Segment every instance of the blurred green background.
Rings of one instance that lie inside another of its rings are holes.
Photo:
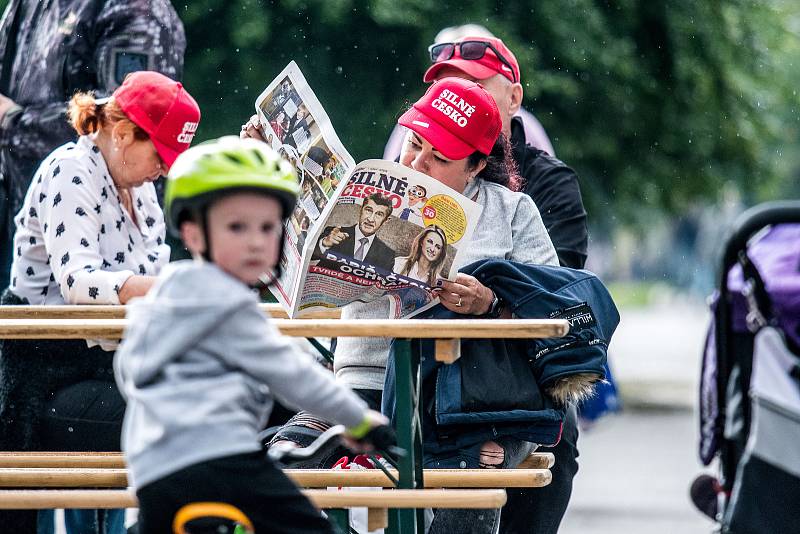
[[[679,213],[698,199],[714,200],[725,183],[731,183],[749,201],[800,194],[797,177],[799,162],[800,3],[795,1],[641,0],[570,0],[466,2],[435,0],[286,0],[279,2],[249,0],[195,0],[189,3],[173,2],[188,31],[185,83],[205,110],[199,138],[234,132],[253,111],[254,98],[291,59],[297,62],[328,113],[341,138],[356,160],[380,156],[390,129],[406,105],[425,92],[421,77],[427,65],[425,50],[442,27],[470,22],[483,24],[503,39],[520,59],[526,105],[539,118],[553,141],[558,157],[578,171],[593,226],[603,229],[619,221],[637,223],[653,219],[653,211]]]
[[[470,22],[485,25],[507,43],[520,60],[527,108],[544,124],[559,158],[578,171],[595,243],[605,243],[617,256],[620,230],[632,240],[631,251],[641,252],[653,229],[688,216],[696,223],[704,206],[719,206],[732,194],[739,206],[772,198],[800,197],[800,136],[797,87],[800,83],[800,4],[795,0],[542,0],[481,2],[438,0],[194,0],[173,3],[185,25],[188,41],[184,82],[204,110],[198,140],[235,132],[254,111],[254,99],[291,59],[297,62],[328,113],[342,141],[356,160],[381,156],[389,131],[406,106],[425,91],[421,78],[428,63],[426,49],[441,28]],[[671,248],[668,240],[660,244],[651,263],[659,263],[659,251]]]

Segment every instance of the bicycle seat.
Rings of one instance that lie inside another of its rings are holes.
[[[185,505],[178,510],[173,521],[173,534],[254,534],[254,527],[248,517],[236,507],[227,503],[215,502],[198,502]]]

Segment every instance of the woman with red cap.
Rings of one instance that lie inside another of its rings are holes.
[[[501,132],[501,117],[493,98],[477,83],[458,78],[442,78],[397,121],[409,129],[400,158],[401,164],[431,176],[483,206],[483,212],[470,244],[456,267],[461,267],[482,259],[505,259],[527,264],[559,265],[556,253],[534,202],[520,190],[521,184],[513,163],[509,142]],[[391,340],[384,338],[339,338],[334,363],[337,378],[345,382],[375,409],[379,409]],[[511,317],[492,290],[470,275],[459,273],[454,281],[442,281],[439,297],[445,307],[456,313],[492,317]],[[431,532],[492,532],[498,515],[486,512],[440,511],[434,521]],[[306,447],[328,424],[301,411],[280,430],[271,442],[290,441]],[[516,465],[533,447],[517,440],[486,443],[481,452],[480,464],[491,467]],[[390,315],[388,298],[366,303],[355,302],[343,308],[342,317],[347,319],[386,318]],[[255,118],[243,127],[243,135],[258,137]],[[339,451],[334,451],[328,460],[338,458]]]
[[[201,117],[198,105],[180,84],[157,72],[135,72],[108,99],[95,99],[91,93],[76,93],[69,105],[69,119],[80,138],[55,149],[43,162],[31,182],[23,207],[15,218],[14,261],[11,270],[11,284],[0,300],[1,305],[124,304],[130,299],[147,293],[160,269],[169,261],[170,250],[165,241],[165,224],[153,182],[166,173],[178,155],[189,147]],[[107,341],[55,340],[3,340],[0,347],[0,450],[118,451],[124,404],[113,379],[112,362],[114,344]],[[35,532],[35,520],[17,511],[13,532]],[[114,519],[122,527],[121,516]]]

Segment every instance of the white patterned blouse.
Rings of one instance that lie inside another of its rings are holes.
[[[153,183],[147,183],[131,190],[135,223],[126,210],[100,151],[89,136],[81,136],[76,143],[70,142],[54,150],[43,162],[32,179],[22,208],[15,218],[14,261],[11,270],[11,292],[33,304],[119,304],[119,290],[128,278],[134,274],[156,275],[169,260],[170,248],[165,242],[165,223]]]

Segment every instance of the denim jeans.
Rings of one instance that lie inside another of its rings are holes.
[[[571,495],[574,478],[578,470],[578,453],[577,445],[578,435],[576,407],[572,406],[568,409],[560,442],[554,448],[540,448],[539,452],[553,452],[555,461],[552,471],[552,483],[541,488],[507,488],[508,501],[502,512],[500,534],[557,534],[559,527],[567,508]]]
[[[493,534],[497,532],[499,527],[501,514],[499,509],[439,509],[434,511],[434,517],[427,534]],[[512,438],[501,438],[495,441],[504,448],[504,459],[499,468],[513,468],[520,464],[536,447],[536,445]]]
[[[125,510],[99,510],[69,509],[64,511],[64,517],[67,534],[121,534],[125,533],[124,524]],[[38,514],[37,534],[55,534],[55,518],[54,510],[40,510]]]

